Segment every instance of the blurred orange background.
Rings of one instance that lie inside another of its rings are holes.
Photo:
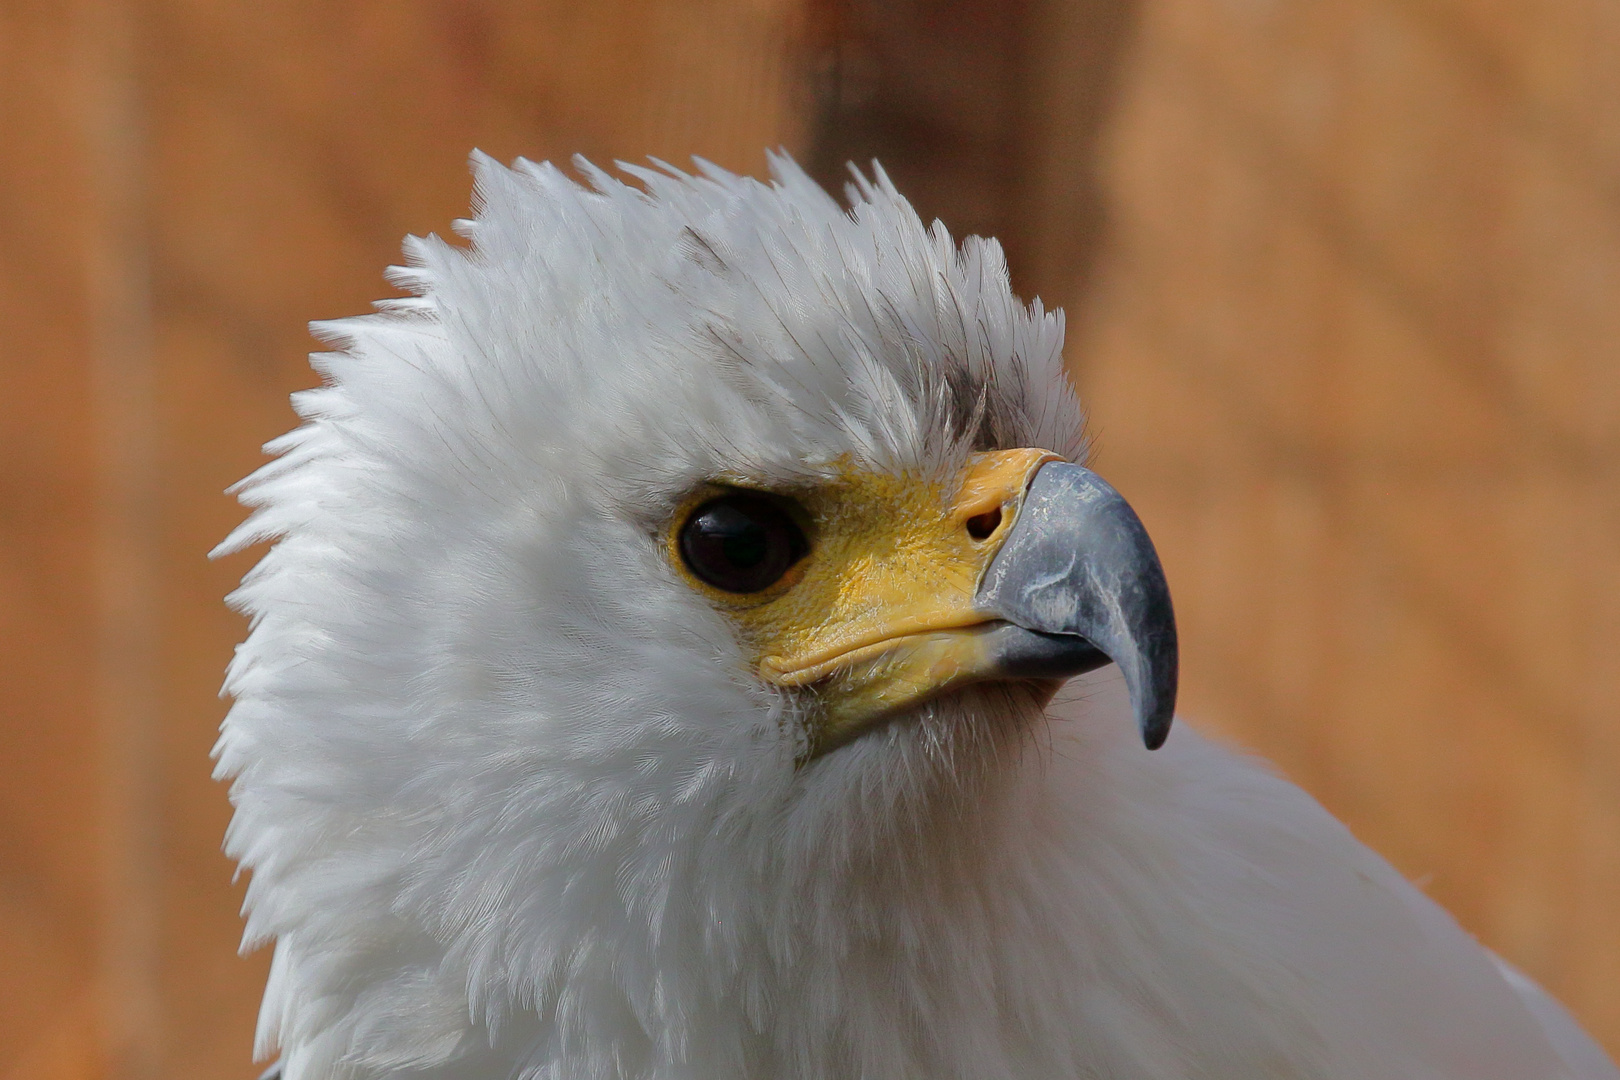
[[[765,147],[784,145],[835,185],[845,159],[879,156],[926,216],[1007,241],[1018,289],[1069,310],[1069,357],[1091,412],[1099,468],[1135,501],[1164,554],[1184,633],[1184,716],[1268,756],[1498,950],[1564,999],[1612,1052],[1620,1048],[1620,4],[1591,0],[562,0],[0,0],[0,774],[0,1079],[245,1077],[266,954],[237,957],[239,887],[218,848],[230,808],[209,774],[221,670],[245,627],[220,601],[253,559],[204,560],[241,512],[220,490],[260,462],[259,445],[292,425],[286,394],[311,382],[305,321],[364,311],[405,233],[443,232],[469,203],[466,155],[475,145],[501,158],[706,158],[757,175]]]

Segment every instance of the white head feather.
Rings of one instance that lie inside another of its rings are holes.
[[[1099,719],[1048,727],[1036,700],[1011,689],[961,693],[798,769],[802,737],[791,701],[752,679],[728,624],[669,569],[658,535],[692,486],[715,476],[812,478],[852,461],[872,470],[945,475],[976,449],[1035,445],[1081,456],[1081,412],[1061,366],[1062,319],[1013,298],[998,245],[926,228],[883,176],[855,187],[847,214],[782,157],[768,186],[705,166],[700,176],[632,169],[644,191],[580,163],[589,191],[549,166],[476,159],[480,212],[458,228],[471,246],[415,239],[394,279],[414,296],[317,329],[342,350],[314,358],[326,385],[295,398],[303,426],[270,446],[280,457],[240,485],[253,514],[221,549],[277,540],[233,599],[253,623],[227,678],[234,700],[217,751],[237,809],[226,846],[251,874],[247,939],[276,945],[260,1026],[260,1049],[282,1048],[287,1077],[610,1077],[1465,1076],[1412,1062],[1455,1062],[1472,1077],[1529,1076],[1507,1020],[1469,1049],[1377,1045],[1368,1035],[1430,1019],[1429,982],[1384,986],[1383,952],[1370,949],[1360,975],[1314,983],[1312,973],[1345,939],[1275,886],[1297,877],[1318,900],[1328,881],[1378,893],[1357,915],[1397,935],[1396,955],[1434,947],[1448,969],[1473,973],[1459,932],[1296,790],[1184,733],[1152,758],[1108,699],[1065,707]],[[1512,998],[1488,989],[1457,1013],[1469,1024]],[[1375,981],[1383,1001],[1360,1002],[1357,979]]]

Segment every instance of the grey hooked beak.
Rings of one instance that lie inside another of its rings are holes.
[[[1000,670],[1014,677],[1065,679],[1114,662],[1123,673],[1142,738],[1150,751],[1163,744],[1172,723],[1178,680],[1178,645],[1171,598],[1158,556],[1139,518],[1120,494],[1093,471],[1064,461],[1042,465],[1031,481],[1008,536],[985,573],[975,597],[975,607],[1010,624],[997,630],[995,644]]]

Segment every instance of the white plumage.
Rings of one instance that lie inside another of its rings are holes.
[[[1620,1075],[1558,1007],[1492,957],[1298,789],[1183,726],[1155,753],[1137,740],[1115,668],[1074,681],[1049,705],[1019,684],[981,684],[933,699],[817,758],[803,752],[814,703],[755,678],[736,625],[677,574],[658,535],[695,487],[723,478],[769,489],[814,484],[849,468],[890,476],[946,478],[981,450],[1034,446],[1083,457],[1080,409],[1061,365],[1062,318],[1016,302],[997,245],[926,228],[880,173],[845,212],[782,157],[768,186],[704,166],[701,177],[632,168],[644,192],[581,163],[590,191],[548,166],[477,159],[478,217],[458,226],[471,247],[414,239],[394,279],[414,296],[317,329],[341,350],[314,358],[326,385],[294,399],[305,425],[270,446],[279,457],[240,485],[253,514],[221,550],[277,541],[233,598],[253,622],[226,681],[235,699],[216,752],[237,809],[226,847],[250,871],[247,942],[275,942],[258,1049],[281,1050],[285,1080],[383,1078],[925,1078],[1596,1080]]]

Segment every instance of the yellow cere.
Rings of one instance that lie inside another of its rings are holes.
[[[757,594],[736,596],[708,587],[684,570],[675,541],[687,515],[714,492],[700,493],[684,505],[671,524],[669,549],[675,564],[691,584],[735,620],[761,679],[783,687],[810,687],[823,705],[812,753],[821,753],[854,737],[883,716],[983,674],[986,661],[978,642],[990,619],[972,607],[979,581],[1014,521],[1020,500],[1035,470],[1058,455],[1035,448],[975,454],[955,482],[931,482],[911,476],[848,470],[822,485],[778,493],[802,507],[810,552],[777,584]]]

